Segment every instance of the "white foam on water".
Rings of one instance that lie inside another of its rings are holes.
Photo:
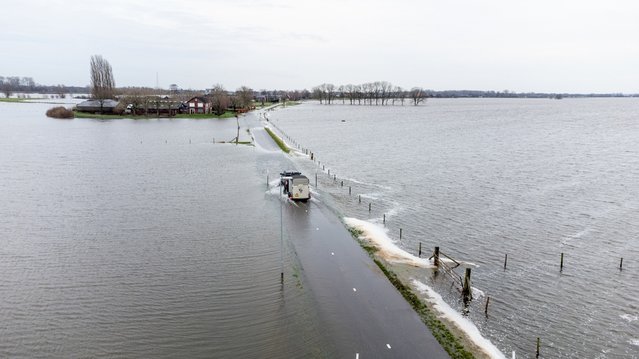
[[[280,185],[280,181],[278,178],[277,180],[271,181],[269,182],[269,186],[266,192],[267,193],[271,195],[277,196],[280,195],[281,191]]]
[[[631,322],[639,320],[639,315],[626,314],[622,314],[621,316],[620,314],[620,318],[628,322]]]
[[[373,192],[371,193],[367,193],[361,194],[361,197],[364,198],[368,199],[377,200],[382,196],[382,194],[377,192]]]
[[[639,339],[632,339],[628,341],[630,344],[635,346],[639,346]]]
[[[376,224],[353,218],[344,217],[344,222],[349,226],[360,230],[363,232],[362,237],[374,244],[379,250],[378,254],[382,257],[390,262],[407,264],[424,268],[433,268],[432,262],[425,258],[419,258],[405,251],[397,246],[390,238],[387,234],[387,229]]]
[[[400,205],[398,202],[393,202],[393,206],[386,214],[386,218],[392,217],[398,215],[405,207]]]
[[[363,185],[376,187],[388,190],[392,190],[392,188],[388,186],[379,185],[371,183],[360,181],[353,178],[346,177],[342,178],[346,181]]]
[[[578,240],[585,236],[589,234],[593,231],[593,229],[589,227],[587,227],[582,230],[578,232],[569,235],[562,238],[561,243],[562,245],[566,245],[570,244],[570,242],[574,240]]]
[[[476,326],[468,319],[464,317],[446,303],[440,295],[427,285],[413,278],[412,284],[416,289],[422,293],[427,294],[427,300],[432,304],[434,309],[440,313],[440,315],[456,325],[461,330],[467,334],[469,339],[483,351],[492,358],[501,359],[505,359],[506,357],[491,341],[483,337]]]
[[[474,299],[479,299],[485,296],[485,292],[475,287],[471,287],[472,291],[472,296],[473,294]]]

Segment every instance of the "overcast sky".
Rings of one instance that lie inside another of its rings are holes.
[[[0,21],[0,76],[28,76],[43,84],[87,85],[89,81],[89,61],[92,54],[100,54],[111,63],[117,86],[155,86],[157,72],[161,88],[175,82],[182,88],[202,89],[221,82],[228,90],[244,85],[257,89],[304,89],[326,82],[338,85],[384,80],[406,88],[417,86],[435,90],[460,89],[554,92],[612,92],[639,93],[639,1],[542,0],[528,1],[506,0],[436,0],[351,1],[347,0],[253,0],[157,0],[149,1],[121,0],[18,0],[2,2]]]

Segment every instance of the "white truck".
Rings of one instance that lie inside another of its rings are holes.
[[[304,202],[306,202],[311,196],[309,185],[309,179],[303,175],[299,172],[291,171],[285,171],[280,173],[281,179],[280,184],[283,188],[283,193],[287,195],[291,200],[298,200]]]

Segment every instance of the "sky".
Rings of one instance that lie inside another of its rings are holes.
[[[639,1],[511,0],[395,0],[391,1],[329,0],[179,0],[101,0],[3,0],[0,9],[0,76],[27,76],[42,84],[89,85],[89,57],[99,54],[111,63],[117,86],[142,86],[167,88],[173,83],[184,89],[204,89],[220,83],[230,91],[244,85],[256,89],[282,90],[307,89],[323,83],[339,85],[386,81],[405,88],[418,87],[436,90],[458,89],[527,92],[615,93],[639,93]]]

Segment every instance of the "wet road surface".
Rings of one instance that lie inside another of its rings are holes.
[[[329,336],[341,358],[450,358],[415,312],[389,281],[368,255],[351,236],[337,217],[321,204],[314,201],[305,204],[285,201],[283,211],[284,231],[294,247],[301,264],[303,278],[316,300],[321,319],[330,332]]]
[[[302,284],[311,292],[317,306],[321,323],[328,331],[328,336],[335,357],[363,359],[372,358],[450,358],[417,314],[385,276],[365,251],[361,248],[335,214],[315,198],[306,203],[294,202],[281,197],[284,238],[292,244],[300,263]],[[258,147],[277,156],[284,155],[264,129],[259,116],[249,116],[245,118]]]

